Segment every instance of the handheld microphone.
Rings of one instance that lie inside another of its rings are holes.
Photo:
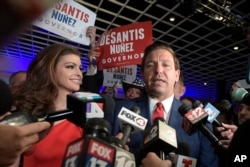
[[[78,126],[83,127],[85,124],[87,119],[92,118],[103,118],[104,114],[102,110],[103,108],[108,110],[115,105],[108,107],[106,107],[105,102],[109,101],[97,94],[91,93],[81,92],[77,92],[67,96],[67,109],[59,111],[53,112],[48,113],[44,115],[33,115],[26,111],[16,111],[14,112],[10,115],[5,117],[1,122],[1,123],[10,125],[14,126],[18,126],[34,122],[40,121],[44,121],[53,122],[64,119],[67,119]]]
[[[141,129],[144,130],[147,122],[147,119],[141,119],[144,117],[139,117],[140,112],[140,108],[136,106],[134,106],[130,109],[132,110],[123,110],[126,108],[122,108],[119,114],[118,115],[118,119],[119,117],[121,127],[121,131],[123,134],[122,138],[121,139],[121,144],[123,148],[126,144],[129,137],[131,133],[135,132],[135,128],[137,128],[139,124],[139,128],[143,128]]]
[[[116,150],[115,167],[136,167],[135,159],[134,154],[133,154],[129,152],[124,149],[123,148],[122,143],[121,145],[121,140],[115,137],[111,137],[109,141],[110,144],[114,146],[115,146]]]
[[[0,116],[11,110],[12,105],[13,101],[13,99],[11,91],[8,86],[4,81],[0,79],[0,93],[1,91],[0,96]]]
[[[53,122],[68,118],[74,114],[74,112],[66,109],[66,110],[59,111],[55,112],[49,113],[44,116],[33,115],[26,111],[17,111],[8,116],[4,117],[4,119],[0,121],[3,125],[4,124],[12,126],[19,126],[31,123],[40,121],[44,121]]]
[[[237,88],[233,90],[231,97],[233,101],[240,102],[245,104],[249,106],[250,106],[250,95],[247,90],[246,90],[243,88]]]
[[[86,92],[75,92],[75,93],[68,95],[67,96],[67,108],[70,110],[74,111],[74,114],[73,114],[67,119],[78,126],[83,127],[88,119],[93,118],[104,118],[104,114],[103,110],[105,107],[105,99],[101,96],[99,94]]]
[[[104,118],[105,118],[113,112],[115,105],[115,101],[113,97],[111,95],[107,94],[102,94],[101,96],[104,100],[104,105],[105,103],[103,110],[104,114]]]
[[[150,128],[146,130],[144,139],[144,143],[142,151],[142,157],[145,157],[148,152],[153,152],[157,154],[161,159],[165,159],[165,155],[169,154],[169,153],[177,148],[177,144],[176,133],[175,129],[167,125],[163,119],[164,118],[156,118],[153,123],[153,124]]]
[[[187,167],[196,167],[197,161],[197,159],[190,157],[189,158],[190,152],[190,147],[187,143],[183,142],[179,142],[181,143],[178,143],[178,147],[175,152],[173,163],[173,166],[176,167],[182,167],[180,166]]]
[[[222,122],[220,122],[216,119],[217,117],[220,113],[220,111],[210,103],[208,103],[205,105],[202,104],[199,100],[195,100],[192,106],[192,108],[202,107],[200,108],[202,108],[207,112],[208,116],[207,120],[209,123],[213,123],[214,125],[219,127],[223,127],[221,123]]]
[[[222,148],[222,144],[220,140],[215,136],[205,124],[207,120],[208,116],[208,114],[200,107],[194,108],[196,109],[191,109],[191,107],[184,104],[179,107],[179,112],[184,118],[182,124],[183,129],[190,135],[198,129],[198,130],[202,132],[203,135],[207,137],[210,142],[214,144],[214,145]]]
[[[123,135],[122,139],[122,143],[121,143],[123,147],[124,147],[130,134],[136,132],[144,130],[146,126],[148,120],[145,118],[141,116],[137,113],[135,112],[140,112],[140,108],[135,106],[136,107],[132,107],[132,111],[124,107],[122,107],[120,113],[119,111],[118,117],[120,125],[121,128],[122,126]]]
[[[221,122],[220,122],[216,119],[217,117],[220,113],[221,112],[210,103],[207,103],[204,108],[204,110],[208,113],[208,117],[207,121],[210,123],[212,123],[217,126],[219,127],[223,127]]]
[[[107,142],[109,135],[109,130],[110,126],[106,120],[99,118],[92,118],[87,121],[84,128],[85,134],[84,138],[81,138],[70,143],[67,148],[65,154],[62,167],[75,166],[82,166],[86,167],[93,166],[98,166],[109,167],[114,166],[115,161],[116,151],[115,147],[107,143]]]

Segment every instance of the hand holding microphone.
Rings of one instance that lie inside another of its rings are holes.
[[[155,167],[153,166],[162,167],[172,167],[172,162],[169,160],[163,160],[157,156],[157,154],[153,152],[149,152],[146,156],[142,161],[142,163],[143,167]]]
[[[85,133],[85,134],[84,138],[81,138],[74,141],[69,144],[65,153],[65,154],[63,162],[63,166],[67,167],[72,165],[73,166],[114,166],[115,161],[116,151],[115,147],[111,145],[108,143],[109,137],[109,130],[110,126],[108,122],[105,120],[101,118],[92,118],[87,121],[84,127]]]
[[[216,119],[217,117],[220,113],[221,112],[210,103],[208,103],[205,105],[202,104],[199,100],[195,100],[192,106],[193,109],[194,107],[194,109],[198,107],[200,107],[204,109],[204,111],[206,111],[208,115],[207,121],[210,123],[212,123],[216,126],[218,127],[222,127],[222,124]]]
[[[211,142],[216,146],[218,146],[220,149],[223,146],[221,142],[210,130],[205,124],[207,121],[208,114],[200,107],[194,108],[196,109],[191,109],[191,107],[184,104],[183,105],[179,107],[179,111],[182,116],[184,117],[182,125],[183,129],[190,135],[197,130],[201,131],[204,136]]]
[[[237,131],[238,127],[236,125],[232,125],[223,123],[223,127],[216,127],[215,130],[220,133],[220,136],[225,139],[221,140],[220,140],[222,144],[224,149],[227,149],[228,148],[233,137],[235,132]]]
[[[0,136],[1,134],[0,141],[0,166],[8,166],[14,163],[17,158],[33,144],[37,142],[41,139],[41,135],[40,135],[42,132],[50,127],[50,124],[47,122],[38,122],[36,123],[32,123],[27,125],[19,126],[11,126],[1,125],[0,123]]]
[[[175,129],[167,125],[163,119],[158,117],[154,120],[153,124],[150,128],[146,130],[144,139],[144,143],[142,151],[142,157],[145,157],[149,152],[153,152],[157,154],[160,159],[164,160],[166,155],[177,148],[177,144],[176,133]]]
[[[132,133],[138,132],[144,130],[146,126],[148,120],[143,117],[139,115],[140,111],[140,108],[136,106],[133,106],[130,110],[124,107],[122,107],[122,108],[118,115],[118,118],[120,122],[121,132],[122,130],[123,135],[121,139],[121,144],[123,148],[125,146],[130,135]]]

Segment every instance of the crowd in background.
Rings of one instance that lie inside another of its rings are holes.
[[[250,110],[250,105],[243,102],[236,103],[232,101],[230,96],[226,99],[220,99],[212,104],[221,112],[217,118],[218,121],[223,123],[221,128],[207,122],[206,125],[223,143],[223,149],[219,150],[200,132],[198,131],[191,135],[187,134],[182,127],[182,123],[183,117],[179,114],[178,109],[182,104],[192,106],[196,99],[185,96],[186,87],[184,74],[181,70],[181,63],[170,45],[156,41],[145,48],[141,66],[142,77],[135,79],[132,83],[122,82],[125,98],[123,99],[115,99],[115,105],[114,110],[107,115],[106,119],[111,126],[111,135],[122,139],[121,130],[117,116],[122,107],[130,108],[137,105],[141,110],[140,115],[148,119],[147,128],[151,126],[154,121],[152,117],[158,101],[163,104],[163,118],[167,124],[175,129],[178,142],[186,142],[191,148],[189,156],[197,159],[197,166],[221,166],[231,165],[228,158],[232,158],[234,152],[241,153],[239,149],[247,150],[243,146],[247,141],[244,136],[240,136],[249,128]],[[61,111],[67,108],[67,95],[80,91],[99,93],[103,82],[103,72],[97,69],[96,65],[93,61],[100,56],[95,41],[95,27],[89,27],[86,35],[90,38],[90,50],[88,54],[89,66],[87,72],[82,72],[81,56],[78,50],[71,46],[63,44],[53,44],[41,50],[32,61],[26,71],[19,71],[12,74],[9,79],[9,86],[14,100],[10,110],[0,116],[2,120],[13,112],[26,111],[33,115],[44,115],[48,113]],[[71,142],[83,136],[85,130],[66,119],[50,123],[45,121],[33,123],[21,126],[10,126],[0,124],[0,166],[22,166],[26,167],[43,166],[61,166],[67,145]],[[126,149],[135,155],[136,165],[151,166],[172,166],[172,161],[168,159],[161,159],[155,152],[150,152],[142,156],[141,151],[143,148],[143,132],[131,134]],[[232,84],[232,90],[242,86],[236,82]],[[114,86],[113,93],[118,90]],[[239,139],[243,139],[242,143],[239,143]],[[49,150],[48,154],[48,148],[54,148]]]

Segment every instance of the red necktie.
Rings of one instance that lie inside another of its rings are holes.
[[[157,105],[153,113],[152,118],[153,122],[155,119],[155,118],[160,117],[160,118],[164,118],[164,113],[163,104],[160,102],[159,102],[155,105]]]

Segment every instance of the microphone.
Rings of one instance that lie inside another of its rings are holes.
[[[231,95],[233,101],[240,102],[245,104],[249,106],[250,106],[250,96],[248,92],[248,91],[243,88],[238,88],[234,89]]]
[[[121,144],[123,148],[126,144],[129,137],[131,133],[133,133],[144,130],[146,126],[148,120],[145,118],[139,115],[140,109],[139,107],[135,106],[131,108],[131,110],[128,109],[124,107],[122,107],[118,115],[118,117],[120,125],[123,135],[122,139],[121,140]]]
[[[9,115],[5,117],[0,121],[3,125],[4,124],[12,126],[19,126],[35,122],[42,121],[54,122],[60,120],[65,119],[73,115],[74,113],[75,112],[66,109],[66,110],[59,111],[46,114],[45,116],[33,115],[29,112],[25,111],[16,111],[10,115]]]
[[[178,147],[175,152],[173,163],[173,166],[176,167],[196,167],[197,161],[197,159],[190,157],[189,158],[190,152],[190,148],[188,144],[184,142],[180,142],[179,144],[178,142]]]
[[[81,138],[74,141],[69,144],[66,150],[63,161],[63,167],[74,166],[82,166],[86,167],[93,166],[114,166],[115,161],[116,151],[115,147],[109,144],[108,145],[109,130],[110,126],[108,122],[105,120],[101,118],[92,118],[87,121],[84,127],[84,131],[85,135],[84,138]]]
[[[220,140],[215,136],[205,124],[207,120],[208,116],[208,114],[200,107],[194,108],[196,109],[191,109],[191,107],[184,104],[179,107],[179,112],[184,118],[182,124],[183,129],[190,135],[198,129],[198,130],[202,132],[203,135],[207,137],[210,142],[214,144],[214,145],[222,148],[222,144]]]
[[[177,144],[176,133],[175,129],[171,127],[166,124],[163,118],[157,118],[153,121],[153,125],[146,130],[144,139],[144,143],[142,151],[142,157],[145,157],[148,152],[153,152],[157,154],[161,159],[165,159],[165,155],[169,154],[169,153],[177,148]]]
[[[107,118],[107,115],[109,115],[113,112],[115,105],[115,101],[113,97],[111,95],[107,94],[101,94],[101,96],[104,100],[104,102],[105,100],[104,105],[105,103],[103,111],[104,113],[104,118]]]
[[[134,154],[131,153],[123,149],[123,147],[121,143],[121,140],[115,137],[111,137],[109,141],[110,144],[114,146],[115,146],[116,151],[115,166],[116,167],[134,167],[136,166]]]
[[[0,96],[0,116],[5,114],[6,112],[10,111],[12,106],[13,100],[12,94],[11,91],[8,86],[4,81],[0,79],[0,93],[1,91]]]
[[[68,95],[67,96],[67,107],[68,109],[73,111],[75,113],[70,116],[67,119],[78,126],[83,127],[88,119],[93,118],[104,118],[104,114],[103,109],[106,108],[105,105],[105,99],[101,96],[99,94],[86,92],[75,92],[75,93]]]
[[[220,123],[216,118],[217,118],[217,117],[220,113],[221,112],[210,103],[208,103],[204,106],[199,100],[195,100],[192,106],[192,108],[202,107],[200,108],[202,108],[207,112],[208,116],[207,120],[209,123],[213,123],[215,126],[222,127],[221,121]]]
[[[94,93],[78,92],[77,92],[70,95],[67,95],[67,109],[59,111],[53,112],[48,113],[44,115],[33,115],[26,111],[16,111],[14,112],[10,115],[5,117],[1,122],[1,123],[10,125],[14,126],[18,126],[30,123],[39,121],[43,121],[54,122],[59,120],[66,119],[80,127],[83,127],[85,124],[87,119],[96,117],[98,118],[102,118],[104,117],[103,108],[108,110],[112,107],[114,107],[114,103],[113,106],[107,107],[105,107],[110,105],[105,105],[105,103],[109,100],[107,100],[99,95]]]
[[[135,128],[137,128],[139,124],[139,128],[143,128],[140,130],[144,130],[147,122],[147,119],[144,118],[143,120],[140,119],[144,117],[142,117],[138,114],[140,114],[140,108],[136,106],[133,106],[130,110],[126,109],[126,108],[122,108],[119,114],[118,113],[118,117],[120,121],[121,131],[123,134],[121,141],[121,145],[123,148],[126,144],[129,137],[131,133],[135,132]],[[141,118],[139,118],[140,116]]]

